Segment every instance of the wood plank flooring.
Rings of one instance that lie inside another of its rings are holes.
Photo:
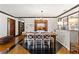
[[[17,46],[12,49],[9,53],[10,54],[30,54],[30,52],[20,45],[18,44]]]
[[[67,49],[62,46],[56,54],[70,54],[70,53]]]
[[[25,36],[21,35],[22,36],[19,36],[15,38],[6,44],[0,45],[0,52],[6,50],[6,49],[11,47],[15,44],[15,40],[18,39],[18,41],[19,41],[23,40]],[[18,45],[11,50],[8,54],[29,54],[29,51],[25,49],[25,48],[18,44]],[[62,46],[57,52],[56,54],[69,54],[69,51],[65,48]]]
[[[1,44],[0,47],[0,52],[10,48],[11,47],[15,44],[15,40],[17,39],[19,41],[23,40],[24,36],[22,35],[23,36],[19,36],[13,39],[12,38],[10,42],[9,40],[9,42],[5,44]]]

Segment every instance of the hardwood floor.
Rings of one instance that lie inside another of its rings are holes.
[[[30,52],[20,45],[19,44],[11,50],[8,54],[30,54]]]
[[[0,47],[0,52],[2,52],[10,48],[14,45],[15,45],[15,40],[17,39],[19,41],[23,40],[24,36],[22,35],[20,36],[19,36],[13,39],[12,40],[5,44],[1,44]]]
[[[70,52],[65,48],[63,47],[62,46],[56,54],[70,54]]]
[[[5,44],[0,45],[0,52],[1,52],[9,48],[15,44],[15,40],[14,39],[9,42]]]
[[[16,37],[11,41],[6,44],[0,45],[0,52],[5,51],[5,50],[11,48],[14,44],[15,46],[16,41],[15,43],[16,40],[20,41],[24,39],[25,36],[21,35],[21,36]],[[29,54],[30,52],[22,46],[19,44],[17,44],[15,48],[14,46],[13,49],[10,49],[12,50],[7,53],[9,54]],[[57,52],[56,54],[69,54],[69,51],[65,48],[62,46]]]
[[[57,41],[56,42],[56,54],[70,54],[70,52],[62,45]]]

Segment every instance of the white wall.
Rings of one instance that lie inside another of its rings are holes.
[[[15,23],[15,28],[16,26],[15,31],[15,35],[18,35],[18,21],[20,20],[16,19],[14,20],[16,20]]]
[[[28,32],[34,32],[34,20],[38,18],[24,18],[25,24],[25,31]],[[48,20],[48,30],[49,32],[54,31],[55,28],[56,30],[57,26],[57,18],[44,18],[42,19]]]
[[[7,18],[11,18],[17,21],[15,22],[17,23],[18,19],[14,18],[4,14],[0,13],[0,37],[8,36],[7,35]],[[16,24],[15,26],[16,28],[15,32],[16,30],[16,36],[18,33],[17,29],[18,31],[17,25],[19,24]]]

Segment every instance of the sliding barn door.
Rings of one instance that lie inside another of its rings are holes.
[[[8,18],[8,36],[15,36],[15,20]]]

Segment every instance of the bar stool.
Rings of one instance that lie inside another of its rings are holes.
[[[42,52],[42,34],[40,33],[36,33],[35,36],[35,53],[41,54]]]
[[[46,33],[43,33],[42,40],[43,38],[43,44],[44,52],[42,53],[49,53],[50,51],[50,34]]]
[[[30,49],[31,53],[34,53],[34,33],[28,33],[27,36],[27,47],[29,51]]]

